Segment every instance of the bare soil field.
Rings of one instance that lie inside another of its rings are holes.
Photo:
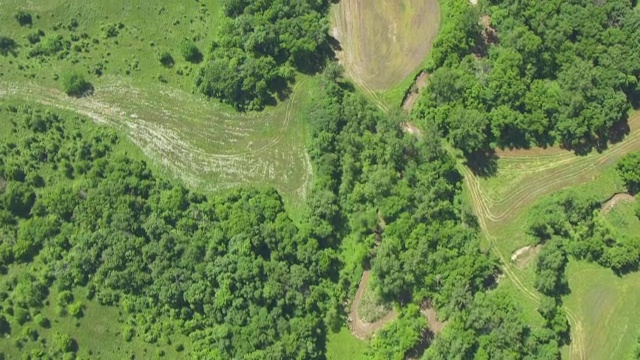
[[[333,10],[333,35],[340,43],[341,49],[338,56],[348,75],[359,85],[369,91],[383,91],[391,88],[403,80],[420,66],[429,52],[438,32],[440,21],[440,8],[437,0],[402,0],[396,1],[374,0],[342,0]]]

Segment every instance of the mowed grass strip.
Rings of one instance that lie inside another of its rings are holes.
[[[617,276],[609,269],[602,268],[600,265],[571,261],[567,269],[571,294],[564,298],[564,302],[581,320],[584,332],[584,339],[585,355],[587,359],[629,359],[633,358],[638,332],[638,324],[640,320],[640,314],[637,310],[640,305],[640,273],[633,273],[621,277]],[[571,349],[565,348],[563,352],[566,358]]]
[[[529,153],[525,151],[518,151],[513,157],[508,153],[502,153],[497,162],[497,174],[491,177],[481,178],[476,177],[471,174],[471,181],[478,182],[479,190],[482,196],[482,206],[490,223],[499,223],[508,218],[512,218],[538,198],[555,191],[592,180],[616,162],[620,158],[631,151],[640,150],[640,112],[634,112],[629,119],[630,132],[621,142],[610,145],[608,149],[600,153],[595,151],[585,156],[578,156],[570,152],[555,148],[544,151],[534,150]]]

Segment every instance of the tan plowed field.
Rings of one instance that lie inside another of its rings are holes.
[[[402,81],[420,66],[431,49],[432,44],[437,35],[440,23],[440,8],[437,0],[342,0],[333,10],[333,36],[340,42],[341,50],[338,55],[349,76],[361,86],[370,91],[381,91],[388,90]]]

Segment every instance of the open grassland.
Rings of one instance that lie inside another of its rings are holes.
[[[199,66],[183,60],[178,49],[180,42],[191,41],[206,53],[216,30],[216,20],[220,15],[218,1],[165,2],[157,1],[142,2],[112,1],[28,1],[0,1],[0,20],[3,24],[3,33],[18,41],[17,53],[0,60],[0,99],[33,101],[88,116],[98,122],[121,128],[154,162],[165,166],[190,185],[207,190],[216,190],[245,184],[274,186],[295,206],[299,206],[306,193],[312,171],[304,146],[304,127],[297,115],[302,107],[309,103],[316,80],[301,78],[290,97],[278,105],[260,113],[238,113],[229,107],[193,94],[194,75]],[[67,56],[32,57],[28,54],[34,46],[25,37],[38,29],[45,33],[42,43],[50,36],[59,36],[73,44]],[[59,91],[61,75],[73,69],[86,75],[95,88],[93,97],[71,98]],[[34,18],[32,27],[20,27],[12,15],[19,9],[30,12]],[[168,68],[159,64],[158,53],[168,50],[176,63]],[[116,25],[117,35],[110,37],[104,33],[111,24]],[[72,19],[77,19],[77,24],[71,27]],[[94,70],[99,67],[102,74],[98,75]]]
[[[333,35],[340,42],[341,50],[338,55],[350,78],[382,108],[388,111],[388,106],[399,106],[405,92],[409,88],[418,69],[423,63],[438,32],[440,21],[440,8],[437,0],[404,0],[400,1],[368,0],[343,0],[333,8]]]
[[[614,168],[616,161],[627,153],[640,149],[640,113],[634,112],[629,119],[630,132],[623,141],[612,145],[602,153],[595,152],[585,156],[577,156],[571,152],[556,148],[498,152],[495,175],[480,178],[465,166],[460,166],[467,180],[467,197],[472,205],[487,239],[487,245],[501,260],[505,277],[501,281],[501,286],[515,289],[514,295],[520,297],[522,304],[532,304],[526,307],[528,316],[533,321],[540,318],[535,309],[541,297],[533,285],[535,261],[531,261],[525,266],[518,266],[509,259],[512,253],[523,246],[530,245],[533,239],[526,235],[528,209],[544,196],[569,187],[578,186],[580,191],[593,193],[604,201],[613,194],[625,190]],[[612,358],[608,356],[592,356],[595,337],[600,341],[600,348],[611,352],[617,347],[618,354],[625,354],[631,351],[632,341],[628,339],[618,343],[619,337],[610,336],[602,323],[596,326],[589,307],[598,306],[589,299],[585,285],[580,285],[579,281],[589,283],[595,288],[601,287],[605,291],[610,286],[612,274],[605,276],[587,277],[582,280],[575,269],[581,266],[593,267],[593,271],[608,275],[611,271],[594,265],[573,262],[567,271],[572,291],[563,308],[571,325],[572,343],[565,350],[565,357],[575,359]],[[630,302],[627,292],[612,295],[618,309],[611,310],[620,316],[638,307]],[[614,225],[623,221],[635,228],[635,219],[629,217],[632,211],[623,207],[610,213],[608,217]],[[634,322],[628,322],[629,336],[635,340],[637,328]],[[618,280],[630,283],[635,274]],[[624,220],[616,220],[615,215],[622,211]],[[597,354],[609,354],[604,351]]]
[[[0,22],[2,26],[2,35],[8,36],[17,42],[18,46],[15,57],[9,56],[0,61],[1,79],[16,80],[30,79],[47,86],[57,86],[56,76],[68,70],[91,72],[94,76],[91,81],[100,81],[94,70],[99,66],[102,73],[128,78],[140,86],[159,83],[160,74],[172,86],[189,89],[193,86],[192,74],[198,67],[182,59],[178,49],[183,40],[193,41],[203,53],[207,52],[215,35],[221,14],[218,0],[182,1],[167,2],[159,0],[139,1],[116,0],[110,1],[48,0],[22,1],[18,0],[0,1]],[[58,35],[72,44],[68,56],[60,59],[61,51],[52,56],[29,56],[29,52],[35,47]],[[21,27],[13,17],[19,9],[32,14],[33,24],[29,27]],[[165,50],[171,54],[175,62],[174,66],[167,68],[159,62],[158,55]],[[30,44],[27,36],[40,30],[44,33],[38,44]],[[115,32],[110,32],[111,25],[115,25]]]
[[[483,216],[490,220],[490,224],[500,224],[515,217],[531,203],[545,194],[592,180],[605,170],[615,164],[617,160],[627,153],[640,149],[640,112],[634,112],[629,119],[630,132],[621,142],[610,145],[609,149],[601,153],[595,152],[585,156],[577,156],[572,152],[556,148],[498,152],[497,171],[495,176],[480,178],[469,172],[470,183],[473,183],[482,209]]]
[[[636,237],[640,236],[640,219],[635,215],[636,203],[629,201],[618,202],[605,217],[613,229],[615,229],[619,236],[624,239],[628,239],[632,237]]]
[[[606,269],[594,264],[579,262],[569,262],[568,270],[569,285],[571,289],[571,294],[565,298],[565,304],[574,311],[576,316],[581,319],[584,331],[584,342],[585,358],[590,359],[632,359],[638,334],[640,319],[640,313],[638,309],[640,305],[640,273],[634,273],[620,277],[616,276],[610,269]],[[565,349],[565,356],[569,356],[569,349]]]
[[[352,335],[348,328],[344,327],[338,332],[334,334],[330,332],[327,338],[327,360],[336,360],[351,359],[356,360],[363,359],[368,345],[367,341],[358,339]]]

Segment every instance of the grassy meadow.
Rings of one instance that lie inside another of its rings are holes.
[[[499,152],[494,175],[482,177],[475,176],[465,165],[460,167],[467,179],[466,199],[474,209],[485,232],[486,247],[498,255],[504,265],[504,275],[500,280],[500,286],[509,289],[522,305],[528,320],[533,323],[542,322],[542,317],[535,311],[542,296],[535,288],[534,281],[536,263],[535,258],[523,264],[514,263],[510,257],[516,250],[534,243],[535,239],[527,234],[528,212],[537,202],[554,192],[571,187],[580,192],[590,193],[603,201],[618,192],[624,191],[624,186],[615,169],[615,162],[628,152],[640,149],[640,114],[636,112],[630,118],[630,133],[621,141],[602,153],[594,152],[583,157],[557,148],[509,151]],[[636,297],[637,272],[619,278],[610,270],[597,265],[570,259],[567,275],[571,291],[569,295],[564,297],[564,309],[570,323],[572,343],[563,349],[563,357],[571,359],[610,358],[609,354],[616,354],[615,358],[628,358],[634,349],[639,328],[632,309],[637,308]],[[635,203],[621,202],[604,217],[623,236],[637,235],[640,230],[640,222],[634,214]]]
[[[158,165],[168,168],[175,175],[194,187],[211,191],[241,185],[272,185],[284,194],[292,207],[300,207],[311,178],[312,168],[304,150],[304,126],[299,116],[301,109],[312,101],[315,79],[301,76],[292,95],[278,105],[259,113],[238,113],[228,106],[206,99],[195,91],[194,78],[200,64],[186,61],[181,55],[180,46],[185,41],[193,42],[205,55],[213,42],[221,12],[217,1],[165,2],[92,1],[88,2],[55,0],[28,2],[9,1],[0,3],[0,21],[6,25],[6,34],[19,43],[15,53],[0,63],[0,98],[22,99],[73,111],[122,129]],[[60,91],[62,75],[72,71],[81,72],[95,88],[92,97],[70,98]],[[32,54],[36,50],[60,38],[64,49],[50,56]],[[17,8],[31,13],[34,23],[29,27],[20,26],[13,17]],[[170,66],[161,65],[159,55],[167,51],[175,62]],[[44,33],[36,44],[30,44],[30,35]]]

